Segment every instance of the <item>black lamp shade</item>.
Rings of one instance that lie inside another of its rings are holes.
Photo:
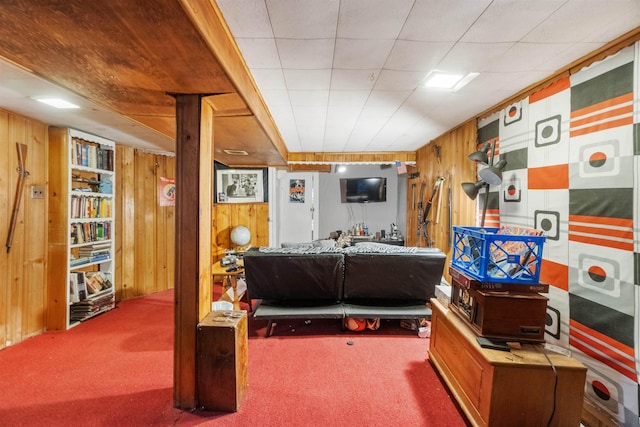
[[[465,192],[470,199],[475,200],[479,192],[479,190],[486,184],[482,181],[479,181],[475,183],[466,182],[461,184],[464,192]]]
[[[496,185],[501,184],[502,180],[502,171],[506,165],[506,160],[502,159],[496,164],[483,169],[478,172],[479,177],[486,183],[490,185]]]
[[[471,160],[478,163],[484,164],[488,164],[488,154],[487,154],[491,147],[491,143],[488,142],[483,145],[481,149],[471,154],[467,157]]]

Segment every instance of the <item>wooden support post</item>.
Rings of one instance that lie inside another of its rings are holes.
[[[197,401],[196,378],[196,340],[197,326],[201,317],[200,303],[202,290],[211,286],[211,276],[210,272],[211,256],[210,219],[211,221],[213,152],[212,131],[208,133],[207,128],[212,129],[210,117],[203,121],[209,124],[201,128],[202,118],[202,95],[173,94],[176,100],[176,184],[175,285],[174,346],[174,407],[182,409],[191,409],[196,407]]]

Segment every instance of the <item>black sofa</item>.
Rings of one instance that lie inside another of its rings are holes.
[[[248,297],[258,300],[252,312],[255,319],[268,319],[267,337],[271,334],[274,319],[346,318],[414,319],[430,317],[431,311],[427,304],[430,298],[435,297],[435,287],[441,283],[446,255],[436,248],[411,248],[386,245],[359,245],[345,248],[316,247],[312,248],[253,248],[244,253],[244,263]]]

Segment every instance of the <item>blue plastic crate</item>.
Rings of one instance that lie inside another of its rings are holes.
[[[486,282],[533,284],[539,283],[543,247],[546,237],[538,235],[514,234],[498,234],[499,228],[487,227],[466,227],[454,226],[452,265],[467,275],[479,281]],[[521,232],[527,229],[519,228]]]

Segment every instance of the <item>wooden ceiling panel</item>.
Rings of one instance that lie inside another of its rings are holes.
[[[128,116],[133,120],[138,122],[165,135],[169,135],[173,136],[175,134],[176,126],[176,122],[175,115],[168,116],[152,115],[143,115],[141,116],[135,115]]]
[[[130,116],[175,116],[174,100],[166,93],[227,93],[236,91],[178,2],[174,0],[112,0],[108,2],[97,2],[82,0],[72,0],[41,2],[23,1],[0,2],[0,13],[5,18],[0,29],[0,55],[55,83],[122,114]],[[174,136],[175,125],[169,135]]]
[[[214,145],[233,150],[245,149],[253,154],[246,161],[252,165],[285,165],[286,150],[273,121],[265,107],[242,58],[214,3],[207,0],[111,0],[107,2],[80,0],[9,0],[0,2],[0,16],[4,17],[0,30],[0,56],[55,84],[175,139],[175,100],[170,94],[192,94],[215,95],[210,97],[216,113],[216,136],[223,138]],[[236,158],[219,161],[235,162]]]
[[[216,117],[214,124],[214,159],[228,166],[238,167],[243,166],[287,166],[279,152],[270,142],[255,116],[239,116],[237,117]],[[229,155],[223,151],[226,150],[243,150],[247,152],[248,156]]]

